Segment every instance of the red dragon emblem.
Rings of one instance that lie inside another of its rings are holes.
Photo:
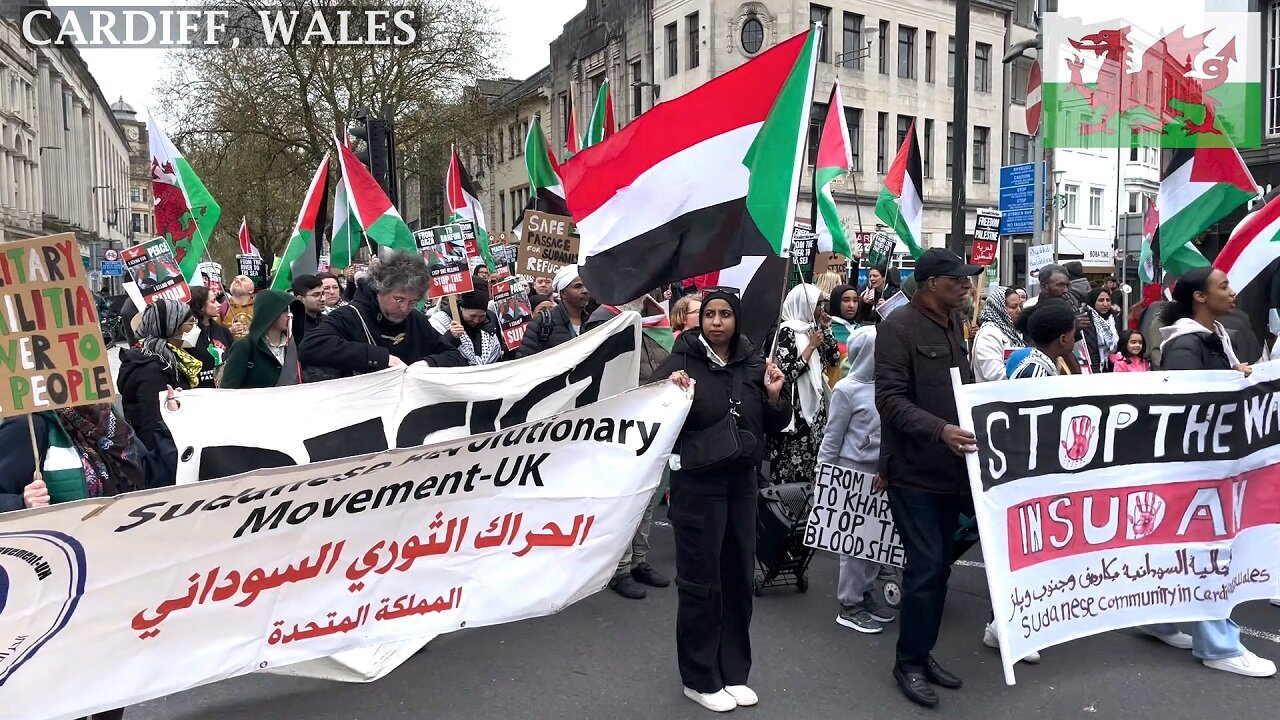
[[[1196,68],[1195,59],[1208,48],[1205,39],[1213,30],[1187,37],[1182,27],[1166,35],[1146,50],[1137,69],[1129,72],[1134,47],[1129,39],[1131,26],[1100,31],[1068,42],[1078,51],[1091,52],[1104,59],[1093,86],[1085,83],[1083,76],[1084,63],[1079,55],[1066,61],[1071,73],[1071,85],[1095,111],[1102,110],[1096,122],[1081,125],[1081,135],[1114,134],[1111,121],[1118,114],[1126,115],[1133,130],[1168,134],[1168,126],[1180,124],[1186,134],[1223,134],[1216,126],[1216,106],[1220,103],[1207,93],[1227,81],[1229,63],[1236,60],[1235,39],[1231,40],[1212,57]],[[1187,106],[1204,108],[1204,116],[1198,121],[1186,114]],[[1189,76],[1194,71],[1203,77]]]
[[[169,161],[162,165],[153,157],[151,172],[153,183],[155,226],[156,235],[165,237],[173,248],[175,257],[181,267],[188,252],[192,250],[192,240],[197,230],[196,219],[188,206],[181,188],[176,185],[165,182],[162,177],[176,175],[175,169]]]

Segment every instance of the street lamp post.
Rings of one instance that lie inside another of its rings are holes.
[[[1053,253],[1053,262],[1058,265],[1059,259],[1060,230],[1063,222],[1062,211],[1065,207],[1066,197],[1059,192],[1061,184],[1066,173],[1065,170],[1056,169],[1052,171],[1053,183],[1051,223],[1052,221],[1051,234]]]

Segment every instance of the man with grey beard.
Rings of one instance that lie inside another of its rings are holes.
[[[647,553],[650,547],[649,536],[656,499],[662,497],[669,482],[668,471],[664,469],[663,476],[655,493],[646,508],[630,547],[624,554],[609,587],[622,596],[631,599],[641,599],[648,595],[644,585],[661,588],[669,586],[670,580],[661,574],[647,562]],[[648,294],[638,299],[616,306],[602,305],[591,314],[584,326],[584,332],[606,322],[624,311],[637,312],[641,317],[662,313],[662,309]],[[670,351],[647,333],[643,333],[640,360],[639,385],[649,384],[655,370],[666,360]]]

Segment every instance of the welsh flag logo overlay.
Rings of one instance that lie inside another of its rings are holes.
[[[1067,12],[1046,14],[1044,23],[1045,71],[1043,88],[1046,147],[1258,147],[1262,136],[1261,23],[1256,12],[1205,12],[1204,2],[1107,3],[1096,0],[1077,0],[1061,5]]]

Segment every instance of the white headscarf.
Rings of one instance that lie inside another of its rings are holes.
[[[793,331],[797,353],[802,355],[809,344],[809,334],[814,328],[814,311],[820,301],[820,292],[814,284],[799,284],[789,292],[783,304],[781,318],[783,326]],[[821,355],[815,350],[808,359],[808,371],[796,380],[796,389],[800,402],[801,416],[809,423],[813,423],[817,415],[826,390]]]
[[[571,264],[563,267],[555,273],[552,284],[554,292],[559,292],[573,283],[580,275],[578,264]]]

